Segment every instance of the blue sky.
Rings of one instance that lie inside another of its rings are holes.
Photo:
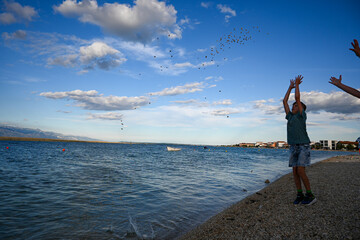
[[[337,77],[342,73],[343,83],[360,89],[360,59],[349,49],[354,38],[360,40],[360,1],[165,1],[149,0],[127,1],[39,1],[1,1],[0,24],[1,31],[0,58],[0,123],[57,132],[68,135],[77,135],[109,141],[160,142],[199,144],[231,144],[243,142],[286,140],[286,123],[282,100],[289,85],[289,80],[300,74],[305,77],[300,87],[302,100],[308,107],[308,133],[313,142],[321,139],[354,140],[360,136],[360,100],[345,93],[328,82],[331,76]]]

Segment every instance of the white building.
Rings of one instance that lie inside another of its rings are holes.
[[[320,140],[319,143],[320,143],[322,148],[325,149],[336,150],[336,146],[339,141],[333,140]]]

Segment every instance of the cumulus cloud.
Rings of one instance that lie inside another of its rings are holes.
[[[301,93],[301,100],[307,105],[308,111],[312,111],[314,112],[323,110],[324,111],[334,113],[341,113],[345,114],[358,113],[360,112],[360,99],[354,97],[342,91],[333,92],[329,93],[325,93],[317,91],[307,92]]]
[[[0,23],[5,24],[3,25],[7,25],[12,24],[17,22],[17,21],[15,17],[12,13],[1,13],[0,16]]]
[[[80,47],[80,61],[83,63],[88,65],[88,68],[92,69],[96,66],[97,66],[102,69],[107,70],[114,67],[118,66],[124,62],[126,61],[126,59],[120,57],[121,53],[117,50],[113,48],[102,42],[95,42],[89,46],[84,47]]]
[[[265,114],[271,115],[275,115],[280,114],[284,111],[281,109],[283,109],[282,105],[279,104],[274,106],[275,105],[270,105],[267,103],[273,103],[267,100],[256,100],[258,101],[253,101],[254,105],[252,106],[256,109],[258,109],[265,112]]]
[[[225,5],[219,4],[218,3],[217,7],[220,11],[222,13],[226,14],[225,17],[225,21],[228,22],[230,18],[236,16],[236,11]]]
[[[115,121],[122,120],[124,115],[116,112],[109,112],[107,113],[98,113],[96,114],[92,113],[88,113],[88,115],[87,119],[90,120],[94,120],[98,119],[103,120],[113,120],[111,121],[117,120]]]
[[[196,92],[200,91],[204,91],[202,90],[207,87],[206,86],[203,82],[193,82],[195,83],[184,84],[186,85],[167,88],[163,89],[163,90],[158,92],[154,92],[150,93],[150,95],[157,96],[171,96],[183,94]]]
[[[360,120],[360,116],[349,116],[345,114],[338,114],[336,115],[331,117],[331,119],[339,120],[344,121],[358,121]]]
[[[119,51],[113,48],[102,42],[97,41],[89,45],[85,46],[81,46],[78,51],[73,51],[76,53],[62,55],[48,58],[47,62],[49,66],[50,65],[58,65],[66,67],[74,67],[78,65],[83,65],[83,72],[94,69],[97,67],[103,70],[108,70],[117,67],[128,60],[122,56],[124,55]]]
[[[4,1],[5,7],[5,12],[0,14],[0,23],[8,25],[8,24],[12,24],[18,22],[28,22],[33,21],[33,18],[38,16],[37,12],[33,7],[27,6],[23,6],[20,4],[16,2],[10,1],[12,2]]]
[[[136,42],[126,42],[117,38],[107,37],[103,39],[84,40],[72,35],[65,35],[57,33],[45,33],[29,31],[24,31],[20,30],[13,33],[2,33],[3,39],[15,40],[17,41],[6,41],[6,46],[17,51],[26,51],[31,55],[33,59],[36,58],[36,63],[40,65],[45,63],[49,66],[59,66],[77,68],[82,72],[79,73],[84,73],[97,68],[104,70],[109,70],[117,67],[130,59],[145,62],[152,68],[159,72],[172,75],[177,75],[187,71],[189,67],[194,68],[197,66],[190,63],[175,65],[169,58],[169,53],[170,49],[162,50],[157,46],[151,46],[147,44],[143,44]],[[181,48],[172,48],[171,53],[178,57],[182,57],[186,52]],[[27,41],[18,41],[25,37]],[[209,64],[205,63],[204,66]]]
[[[85,0],[77,2],[77,0],[65,0],[61,5],[54,6],[54,10],[67,17],[77,17],[81,22],[94,24],[99,26],[106,31],[116,35],[126,40],[144,42],[148,42],[158,35],[164,35],[170,38],[181,38],[182,31],[178,24],[176,24],[176,16],[177,12],[172,5],[168,5],[164,2],[160,2],[156,0],[135,0],[134,5],[114,3],[106,3],[102,6],[99,6],[96,0]]]
[[[9,40],[16,39],[25,40],[27,36],[26,32],[22,30],[18,30],[10,34],[6,32],[2,33],[2,36],[4,40]]]
[[[128,110],[135,109],[141,106],[149,105],[149,98],[144,96],[136,97],[131,97],[121,96],[123,97],[115,96],[104,96],[100,94],[95,90],[86,91],[78,90],[73,91],[63,92],[46,92],[40,93],[40,96],[53,99],[63,99],[74,100],[77,104],[76,106],[89,110],[102,110],[106,111],[119,110]]]
[[[307,112],[311,112],[316,113],[322,111],[331,113],[344,114],[356,114],[360,112],[360,99],[354,97],[342,91],[327,93],[322,92],[318,91],[312,91],[310,92],[301,92],[301,101],[306,104],[307,108]],[[280,100],[276,102],[273,98],[268,100],[262,100],[254,101],[252,106],[256,109],[259,109],[270,115],[273,114],[280,114],[284,112],[282,104]],[[294,93],[292,93],[289,98],[289,103],[290,109],[292,104],[295,100],[294,97]],[[338,116],[337,119],[352,120],[352,118]],[[274,105],[274,102],[278,104]]]

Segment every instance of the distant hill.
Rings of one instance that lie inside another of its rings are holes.
[[[5,137],[16,137],[37,138],[58,139],[66,140],[70,140],[89,141],[99,141],[98,139],[94,139],[86,137],[76,136],[64,135],[59,133],[43,131],[39,129],[23,128],[0,124],[0,136]]]

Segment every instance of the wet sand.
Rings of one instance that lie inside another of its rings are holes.
[[[360,155],[340,156],[331,158],[312,165],[306,169],[311,183],[312,190],[318,201],[312,206],[296,205],[292,203],[296,196],[296,190],[293,182],[292,173],[287,174],[260,191],[231,206],[202,224],[180,237],[181,240],[190,239],[198,240],[203,239],[293,239],[360,239]]]

